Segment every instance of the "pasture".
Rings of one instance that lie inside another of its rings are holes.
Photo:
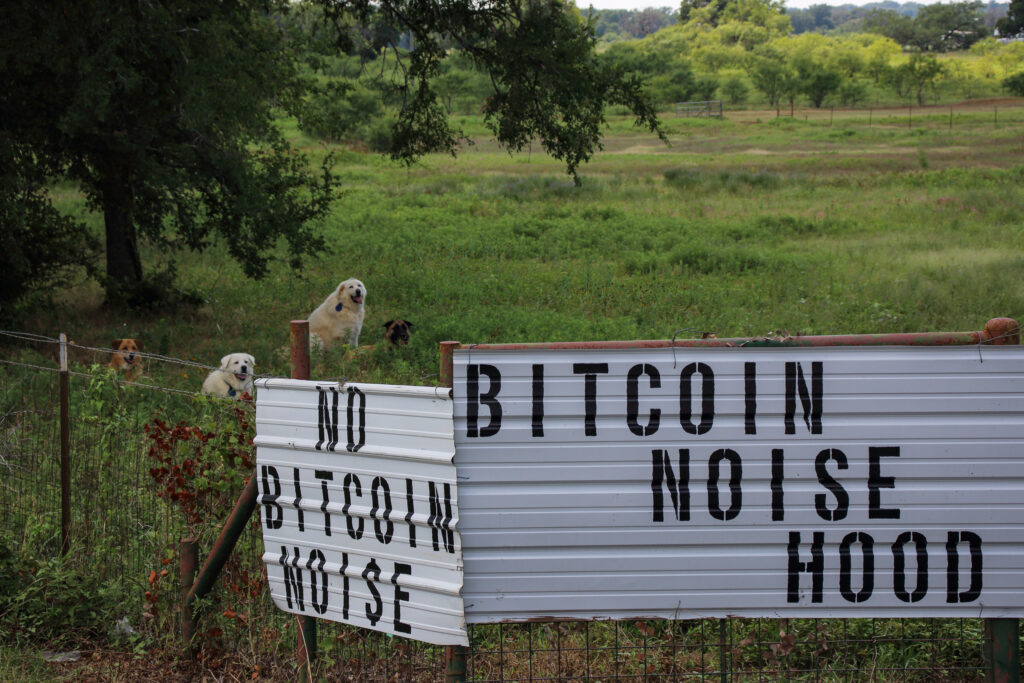
[[[384,322],[399,316],[415,322],[411,345],[395,353],[378,348],[346,359],[335,353],[313,368],[315,376],[430,385],[438,368],[437,342],[453,338],[465,343],[666,338],[701,335],[735,336],[979,329],[991,316],[1024,316],[1024,286],[1019,275],[1024,264],[1024,99],[955,107],[952,124],[948,107],[902,110],[797,112],[796,116],[775,118],[775,111],[729,113],[723,122],[664,117],[670,145],[635,130],[625,116],[611,116],[603,150],[581,169],[579,186],[537,147],[511,156],[490,142],[478,118],[455,119],[474,140],[457,158],[433,154],[409,169],[374,154],[327,147],[283,121],[290,138],[314,159],[333,151],[344,192],[322,227],[329,249],[296,272],[281,260],[263,282],[250,281],[221,249],[179,255],[179,281],[206,302],[199,310],[114,313],[100,308],[101,290],[88,283],[60,294],[58,308],[39,312],[30,322],[31,331],[52,336],[63,331],[80,344],[103,346],[115,337],[143,338],[147,351],[213,364],[225,353],[244,350],[256,356],[259,373],[287,374],[287,322],[306,317],[343,278],[358,277],[368,285],[367,316],[361,344],[381,342]],[[71,187],[56,189],[61,205],[99,224]],[[173,370],[161,383],[197,390],[203,378],[185,370]],[[154,269],[162,259],[147,249],[145,267]]]
[[[354,353],[334,352],[314,361],[312,377],[426,385],[438,383],[438,342],[453,339],[466,343],[681,338],[924,331],[980,330],[992,316],[1024,317],[1024,100],[1002,100],[950,108],[871,111],[810,111],[776,119],[774,111],[742,111],[717,121],[664,118],[670,145],[634,130],[626,116],[610,116],[604,150],[581,169],[579,185],[537,147],[511,156],[490,142],[480,119],[455,119],[473,141],[456,157],[432,155],[408,169],[372,153],[330,147],[302,135],[292,121],[281,122],[289,137],[315,161],[333,152],[344,192],[321,227],[329,248],[297,272],[280,259],[264,281],[251,282],[221,249],[179,255],[177,281],[203,298],[200,308],[119,313],[103,307],[100,287],[86,281],[58,295],[55,307],[38,311],[21,329],[52,338],[62,331],[80,345],[103,347],[116,337],[140,338],[145,351],[209,365],[231,351],[252,353],[260,374],[287,375],[288,320],[306,317],[343,278],[358,277],[368,286],[367,313],[361,343],[377,345]],[[119,401],[129,391],[90,378],[80,422],[98,429],[102,455],[117,452],[123,433],[109,417],[148,420],[159,401],[187,403],[181,396],[147,400],[142,411],[122,414]],[[715,642],[701,633],[655,632],[639,622],[580,633],[551,624],[539,627],[546,648],[564,638],[623,638],[646,657],[647,640]],[[277,662],[286,661],[295,638],[292,622],[275,613],[280,631],[234,646],[253,664],[276,650]],[[142,383],[198,392],[205,370],[153,360]],[[737,642],[754,667],[763,665],[762,651],[794,637],[767,627]],[[3,359],[52,365],[53,348],[3,339]],[[383,348],[384,321],[400,317],[414,322],[411,344],[395,350]],[[848,638],[873,622],[808,623],[799,637],[815,647],[823,625]],[[895,648],[879,666],[911,667],[940,657],[935,652]],[[102,229],[74,187],[54,188],[59,205]],[[33,661],[0,655],[9,677],[47,678]],[[925,647],[966,648],[955,620],[933,624],[947,641],[922,641]],[[477,648],[506,648],[507,630],[480,629]],[[51,397],[52,391],[12,380],[7,393]],[[223,508],[233,501],[239,473],[225,470],[233,483],[221,489]],[[155,271],[163,258],[146,246],[144,266]],[[489,674],[494,661],[479,659],[472,670]],[[232,434],[222,420],[203,429]],[[703,650],[693,649],[694,667],[704,667]],[[798,666],[814,671],[817,654]],[[207,419],[210,406],[188,409]],[[868,666],[868,652],[850,666]],[[79,368],[91,359],[73,356]],[[219,521],[202,532],[215,535]]]

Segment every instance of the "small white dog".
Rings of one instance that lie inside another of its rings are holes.
[[[253,376],[255,361],[252,355],[244,353],[233,353],[222,357],[219,368],[210,372],[204,381],[202,387],[202,393],[226,397],[238,398],[241,393],[246,392],[253,394]]]
[[[354,348],[358,346],[358,340],[364,320],[364,303],[366,295],[366,287],[359,279],[351,278],[342,282],[308,318],[311,345],[325,350],[338,343],[347,343]]]

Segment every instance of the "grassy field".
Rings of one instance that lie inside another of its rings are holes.
[[[379,343],[385,321],[398,316],[415,322],[412,345],[396,353],[378,349],[345,359],[333,355],[313,368],[318,376],[429,385],[438,369],[437,342],[452,338],[466,343],[663,338],[712,332],[720,336],[760,336],[779,330],[811,334],[980,329],[991,316],[1024,316],[1024,253],[1024,99],[958,106],[951,121],[948,107],[907,110],[797,112],[793,117],[775,118],[775,112],[740,112],[719,122],[665,117],[670,145],[634,130],[626,117],[611,117],[604,150],[582,169],[579,187],[538,147],[513,156],[494,146],[477,119],[456,119],[476,141],[455,158],[437,154],[408,169],[374,154],[335,149],[344,192],[322,229],[330,248],[299,273],[280,262],[262,283],[246,280],[237,265],[217,249],[180,258],[181,281],[201,294],[207,304],[195,312],[162,312],[133,316],[102,310],[99,287],[87,283],[63,293],[58,309],[41,311],[30,323],[31,331],[54,337],[62,331],[81,344],[101,346],[117,336],[141,337],[149,351],[214,364],[225,353],[244,350],[256,355],[260,372],[285,374],[288,320],[306,317],[339,281],[353,275],[368,284],[368,313],[361,343]],[[172,386],[198,389],[202,378],[193,369],[169,368],[151,371]],[[283,122],[292,140],[315,159],[329,150]],[[73,188],[57,188],[61,204],[98,224],[98,217],[87,213]]]
[[[981,329],[992,316],[1024,317],[1024,100],[998,100],[950,108],[799,112],[776,119],[774,111],[742,111],[717,121],[664,118],[670,145],[633,130],[627,117],[611,117],[604,148],[583,170],[578,187],[539,147],[511,156],[490,142],[479,119],[456,120],[476,142],[455,158],[437,154],[408,169],[375,155],[326,147],[282,122],[291,139],[315,160],[334,150],[344,191],[322,228],[330,247],[297,273],[279,261],[262,283],[246,280],[238,266],[217,249],[180,258],[179,279],[207,302],[197,310],[123,314],[102,308],[99,287],[87,281],[60,294],[58,307],[39,311],[22,329],[51,337],[63,332],[80,344],[100,347],[121,336],[138,337],[147,351],[211,365],[229,351],[253,352],[261,373],[287,374],[288,320],[306,317],[339,281],[355,275],[368,284],[368,312],[361,343],[379,345],[353,354],[334,353],[314,363],[313,375],[371,382],[436,384],[439,340],[457,339],[465,343],[694,337],[710,331],[718,337]],[[493,649],[540,636],[543,646],[614,634],[646,657],[648,636],[672,649],[671,666],[701,667],[714,659],[715,636],[696,631],[655,633],[639,621],[581,635],[568,626],[542,625],[539,632],[478,630],[476,647]],[[781,648],[793,634],[815,654],[823,623],[807,621],[786,634],[776,628],[738,625],[733,665],[759,667],[765,648]],[[868,650],[849,665],[894,667],[880,679],[899,678],[900,668],[936,657],[934,647],[961,649],[978,640],[976,622],[967,641],[950,619],[936,626],[936,641],[898,651],[891,662]],[[204,370],[151,359],[143,382],[198,392]],[[54,674],[35,657],[0,649],[0,678],[43,679]],[[414,322],[413,341],[405,348],[390,351],[381,345],[384,322],[398,316]],[[0,356],[44,364],[53,347],[4,342]],[[57,202],[99,227],[99,216],[89,213],[74,187],[56,187]],[[106,416],[121,403],[92,390],[91,402],[72,404]],[[867,620],[825,626],[853,642],[869,642],[852,631],[876,626]],[[812,672],[820,665],[815,655],[785,665]],[[279,649],[289,648],[295,636],[284,631],[271,639]],[[493,658],[471,666],[476,674],[492,674]],[[887,620],[879,629],[907,629],[903,621]],[[146,266],[155,267],[162,258],[148,250]],[[9,394],[30,391],[11,380]]]

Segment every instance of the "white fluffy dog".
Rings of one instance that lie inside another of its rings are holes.
[[[241,393],[246,392],[253,394],[253,376],[255,361],[253,356],[245,353],[233,353],[222,357],[219,369],[212,370],[204,381],[202,387],[203,393],[226,397],[238,398]]]
[[[308,318],[310,335],[312,345],[325,350],[339,343],[346,343],[353,348],[358,346],[358,340],[364,318],[364,303],[366,295],[366,287],[359,279],[351,278],[342,282]]]

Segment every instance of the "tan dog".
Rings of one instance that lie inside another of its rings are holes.
[[[308,318],[311,343],[313,347],[325,350],[339,343],[345,343],[354,348],[358,346],[358,340],[364,318],[364,303],[366,295],[365,285],[357,279],[351,278],[340,283],[338,287]]]
[[[133,381],[142,375],[142,369],[140,352],[142,348],[141,343],[132,338],[123,338],[112,341],[112,346],[115,351],[110,361],[109,366],[125,377],[128,381]]]
[[[226,397],[238,398],[244,392],[253,393],[253,375],[255,364],[253,355],[242,353],[233,353],[222,357],[219,368],[210,372],[203,383],[202,388],[202,393]]]
[[[401,319],[395,319],[384,323],[385,333],[385,339],[388,344],[392,346],[401,346],[407,344],[410,338],[410,331],[414,323]]]

